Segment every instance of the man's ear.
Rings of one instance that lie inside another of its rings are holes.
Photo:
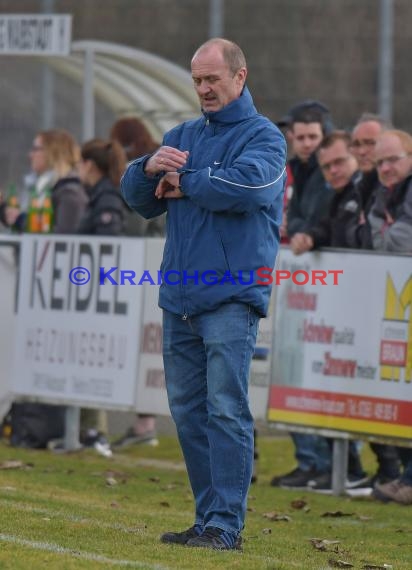
[[[239,69],[236,74],[239,81],[240,81],[244,84],[246,80],[247,74],[247,68],[245,67],[243,67]]]

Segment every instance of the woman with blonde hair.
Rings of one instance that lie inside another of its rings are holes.
[[[67,131],[55,129],[40,131],[35,137],[29,155],[32,171],[35,176],[27,209],[23,211],[16,207],[7,206],[0,211],[0,215],[5,224],[19,231],[26,231],[34,233],[46,233],[51,232],[61,234],[75,233],[89,200],[76,172],[76,168],[79,158],[79,148],[75,140]],[[12,426],[11,445],[17,447],[42,448],[63,437],[64,425],[65,407],[38,403],[13,403],[11,410]]]
[[[14,226],[17,230],[38,233],[45,233],[50,232],[62,234],[67,233],[75,233],[88,201],[87,195],[76,171],[80,153],[78,145],[70,133],[62,129],[40,131],[35,137],[29,155],[32,171],[35,176],[28,205],[27,212],[22,212],[17,208],[6,207],[2,218],[8,226]]]

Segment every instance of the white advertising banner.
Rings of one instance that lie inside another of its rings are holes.
[[[268,398],[270,383],[272,339],[274,322],[275,300],[276,288],[273,286],[269,308],[268,317],[260,319],[259,328],[255,351],[251,366],[249,385],[249,390],[250,404],[253,416],[255,420],[265,420],[267,415]]]
[[[335,253],[331,252],[309,253],[296,257],[288,249],[283,249],[280,258],[279,284],[277,288],[275,350],[269,404],[269,420],[289,424],[331,429],[354,433],[412,439],[412,257],[356,252]]]
[[[69,55],[71,42],[72,19],[72,15],[56,14],[10,14],[6,15],[2,14],[0,17],[0,55],[25,55],[64,56]]]
[[[0,236],[0,341],[0,422],[9,409],[11,400],[12,359],[15,324],[16,319],[15,314],[16,280],[17,276],[16,265],[18,261],[19,239],[11,236]]]
[[[142,289],[137,283],[144,267],[144,240],[112,237],[24,235],[21,239],[21,269],[19,282],[13,392],[17,395],[31,397],[44,401],[94,407],[134,409],[139,354]],[[129,279],[130,274],[120,272],[134,270],[138,278],[134,287]]]
[[[140,353],[140,364],[138,378],[136,408],[140,413],[150,413],[162,415],[170,415],[165,384],[165,379],[162,354],[162,311],[158,305],[159,288],[156,277],[160,269],[163,253],[164,239],[146,239],[146,260],[145,267],[149,272],[156,284],[146,283],[143,289],[144,298]]]

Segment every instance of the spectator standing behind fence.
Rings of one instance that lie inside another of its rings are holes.
[[[373,249],[396,252],[412,252],[412,137],[408,133],[398,130],[388,130],[378,137],[375,152],[375,160],[381,185],[378,190],[368,216],[371,232]]]
[[[365,112],[359,119],[352,132],[351,139],[351,151],[357,160],[361,177],[357,184],[357,188],[359,192],[361,201],[361,208],[360,219],[349,221],[347,228],[347,241],[351,247],[367,249],[372,249],[372,241],[368,216],[374,201],[376,193],[380,184],[375,163],[375,146],[380,135],[390,127],[380,116]],[[370,447],[376,456],[378,464],[378,470],[364,486],[372,489],[376,483],[385,483],[397,479],[399,475],[399,459],[397,450],[395,446],[370,442]]]
[[[40,131],[34,139],[29,155],[31,170],[35,175],[34,184],[31,189],[30,196],[26,197],[27,211],[22,211],[17,208],[11,208],[6,205],[1,213],[5,224],[9,226],[15,226],[17,230],[38,233],[75,233],[88,202],[87,195],[76,171],[76,167],[80,156],[79,147],[73,137],[66,130],[56,130]]]
[[[287,233],[290,239],[296,232],[303,232],[313,225],[326,214],[333,195],[332,191],[326,184],[322,173],[318,165],[316,152],[325,134],[330,131],[331,122],[327,108],[319,102],[308,101],[297,105],[289,111],[289,126],[288,137],[291,142],[294,156],[290,160],[288,164],[293,178],[293,192],[288,206],[287,219]]]
[[[305,231],[322,217],[327,211],[333,192],[326,184],[317,160],[316,151],[324,137],[332,128],[332,123],[328,108],[323,103],[313,100],[305,100],[292,107],[284,117],[277,123],[280,127],[285,128],[288,141],[292,147],[293,157],[288,162],[288,182],[285,194],[289,194],[281,230],[287,234],[289,242],[295,233]],[[325,438],[318,435],[290,432],[294,444],[297,467],[288,473],[274,476],[271,481],[271,486],[279,486],[283,488],[304,489],[309,481],[315,477],[330,471],[330,454]]]
[[[292,238],[290,243],[292,251],[297,255],[313,249],[325,246],[336,247],[348,247],[346,235],[347,225],[352,219],[358,220],[362,208],[360,195],[355,183],[359,178],[357,161],[350,151],[351,138],[349,134],[343,131],[334,131],[324,138],[318,150],[319,165],[328,183],[335,192],[326,215],[317,223],[309,226],[306,232],[296,233]]]
[[[279,130],[267,119],[258,114],[245,83],[247,72],[244,55],[237,45],[225,39],[213,39],[202,45],[192,58],[192,76],[204,117],[181,124],[165,135],[163,144],[157,152],[132,163],[122,180],[122,191],[130,206],[149,218],[168,210],[167,236],[162,266],[163,272],[180,270],[191,276],[198,273],[198,282],[188,279],[176,286],[164,282],[160,288],[159,304],[163,309],[163,349],[166,383],[171,411],[176,424],[195,500],[194,526],[183,532],[168,532],[161,537],[162,542],[223,550],[240,549],[246,510],[246,503],[253,467],[253,421],[248,402],[248,375],[255,344],[259,318],[267,313],[270,290],[251,283],[242,286],[239,281],[213,286],[208,285],[199,277],[211,271],[220,279],[229,272],[236,276],[262,266],[273,267],[279,243],[279,227],[281,223],[286,155],[285,141]]]
[[[375,166],[375,148],[376,142],[380,134],[390,126],[379,116],[369,113],[364,113],[359,119],[352,132],[351,139],[351,151],[357,160],[359,169],[361,175],[357,185],[360,195],[362,208],[359,220],[353,220],[353,223],[348,225],[347,234],[348,243],[353,248],[372,249],[372,243],[368,216],[375,197],[376,192],[380,184]]]
[[[396,130],[388,130],[378,138],[375,150],[375,161],[381,186],[378,191],[369,215],[374,249],[390,252],[407,252],[412,253],[412,136],[404,131]],[[374,497],[384,502],[393,501],[400,504],[412,505],[412,449],[405,447],[398,447],[398,453],[404,469],[402,475],[394,481],[387,483],[376,483],[373,493]]]
[[[79,147],[68,131],[55,129],[39,132],[35,137],[29,155],[31,170],[35,175],[34,184],[27,199],[27,212],[16,208],[5,207],[2,213],[6,224],[14,227],[19,231],[34,233],[47,233],[66,234],[75,233],[87,205],[88,199],[84,188],[80,181],[76,169],[80,154]],[[64,427],[64,407],[33,403],[13,404],[11,412],[11,444],[16,446],[44,448],[55,439],[63,437]]]
[[[129,163],[135,159],[154,152],[158,149],[159,145],[152,137],[149,131],[142,121],[135,117],[124,117],[117,120],[113,125],[110,132],[110,138],[117,141],[123,148],[126,153]],[[127,430],[125,434],[113,443],[114,448],[124,448],[130,445],[143,443],[157,446],[158,442],[156,435],[156,417],[151,414],[137,414],[133,425]],[[147,220],[126,206],[126,212],[125,235],[143,237],[164,237],[165,215]]]
[[[349,134],[343,131],[334,131],[324,138],[317,152],[319,165],[328,183],[334,191],[334,196],[330,205],[328,215],[306,232],[295,234],[291,240],[290,245],[293,252],[297,255],[322,246],[341,247],[348,247],[346,235],[347,224],[354,220],[358,220],[362,206],[361,198],[355,182],[359,177],[357,161],[350,151],[351,139]],[[349,447],[347,490],[363,486],[367,480],[366,474],[363,470],[356,444],[351,440]],[[331,474],[328,472],[314,477],[308,483],[308,487],[314,490],[331,490]],[[328,438],[329,446],[333,442]]]
[[[116,236],[123,235],[125,210],[124,202],[119,190],[120,179],[126,167],[126,156],[122,147],[116,141],[93,139],[83,144],[81,148],[81,155],[78,167],[80,178],[85,185],[89,198],[88,206],[80,222],[78,230],[79,234],[106,236]],[[107,414],[102,411],[83,410],[81,415],[82,441],[88,445],[94,445],[99,451],[100,447],[104,453],[107,449],[107,441],[103,434],[107,432]]]

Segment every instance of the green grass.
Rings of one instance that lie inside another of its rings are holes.
[[[138,446],[108,460],[91,451],[65,455],[55,455],[46,451],[17,450],[0,443],[0,463],[9,460],[19,460],[29,466],[8,470],[0,469],[0,569],[13,570],[114,568],[118,567],[150,569],[190,570],[199,569],[325,570],[342,560],[361,570],[367,563],[379,566],[392,565],[394,570],[410,570],[412,566],[412,507],[381,504],[372,500],[358,500],[276,489],[269,486],[270,477],[293,467],[293,451],[289,438],[260,437],[259,482],[251,488],[243,552],[216,552],[160,544],[158,537],[164,530],[184,529],[192,524],[193,502],[176,439],[163,437],[158,447]],[[340,542],[329,546],[326,551],[316,550],[310,541],[311,537]],[[374,468],[372,457],[366,444],[362,457],[370,473]],[[263,515],[270,512],[289,516],[291,521],[271,521]],[[308,506],[298,511],[291,504],[294,499],[304,499]],[[322,513],[340,511],[351,516],[323,517]]]

